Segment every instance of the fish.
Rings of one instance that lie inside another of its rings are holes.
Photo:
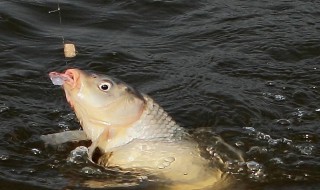
[[[139,91],[118,79],[106,75],[87,72],[76,68],[68,69],[64,72],[50,72],[49,76],[53,84],[62,86],[65,93],[66,99],[75,113],[83,130],[74,132],[70,131],[61,133],[41,136],[43,140],[53,144],[63,143],[69,140],[86,139],[91,141],[88,153],[90,159],[95,163],[104,167],[119,167],[125,169],[137,169],[157,177],[165,180],[168,189],[216,189],[224,187],[231,183],[228,176],[227,178],[219,167],[215,166],[207,159],[202,156],[198,144],[183,127],[179,126],[171,116],[158,104],[149,96]]]

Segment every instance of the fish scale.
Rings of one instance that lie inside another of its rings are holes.
[[[129,133],[134,133],[133,138],[139,139],[152,140],[168,140],[172,141],[175,140],[179,140],[188,135],[183,128],[178,125],[164,110],[147,95],[143,95],[146,102],[146,106],[145,110],[139,120],[134,124]]]

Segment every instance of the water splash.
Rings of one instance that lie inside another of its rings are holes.
[[[255,181],[259,181],[260,182],[264,181],[267,175],[266,175],[264,171],[264,167],[263,165],[258,163],[258,162],[253,161],[249,161],[247,162],[246,163],[247,169],[248,175],[249,173],[248,177],[253,180]]]
[[[84,146],[80,146],[70,152],[68,159],[67,157],[67,162],[77,164],[88,163],[88,148]]]

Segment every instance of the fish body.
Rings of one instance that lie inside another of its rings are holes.
[[[218,167],[211,167],[209,161],[201,156],[197,143],[191,139],[188,133],[181,127],[156,103],[148,96],[140,92],[119,80],[104,75],[90,74],[78,69],[69,69],[64,73],[53,72],[49,74],[51,79],[58,79],[64,82],[58,81],[62,85],[66,95],[66,99],[74,110],[86,136],[92,143],[89,149],[89,155],[96,163],[105,167],[116,166],[126,169],[138,169],[160,178],[166,179],[171,189],[201,189],[220,186],[224,186],[227,182]]]

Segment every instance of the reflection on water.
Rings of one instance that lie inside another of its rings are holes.
[[[66,103],[62,91],[50,83],[47,73],[54,70],[63,70],[70,67],[75,67],[108,74],[119,78],[149,94],[175,118],[178,123],[192,132],[209,159],[216,159],[220,158],[226,162],[225,172],[235,177],[237,181],[248,189],[318,189],[320,177],[319,126],[320,115],[319,88],[319,69],[320,52],[319,17],[320,3],[315,1],[279,1],[273,2],[261,1],[186,1],[182,0],[162,1],[145,0],[137,1],[60,1],[62,22],[60,26],[57,12],[49,14],[48,12],[57,8],[57,0],[18,1],[14,0],[0,1],[0,120],[0,139],[1,185],[7,189],[60,189],[68,187],[80,189],[81,182],[91,179],[98,181],[112,181],[116,184],[127,184],[138,183],[138,189],[151,189],[157,187],[150,178],[117,169],[104,169],[88,163],[76,163],[68,162],[69,153],[82,144],[70,143],[57,147],[46,147],[40,139],[40,135],[58,132],[79,129],[79,125],[74,115]],[[243,153],[244,161],[238,161],[226,151],[220,150],[214,143],[217,136]],[[61,41],[61,36],[77,45],[78,55],[73,59],[64,60]]]

